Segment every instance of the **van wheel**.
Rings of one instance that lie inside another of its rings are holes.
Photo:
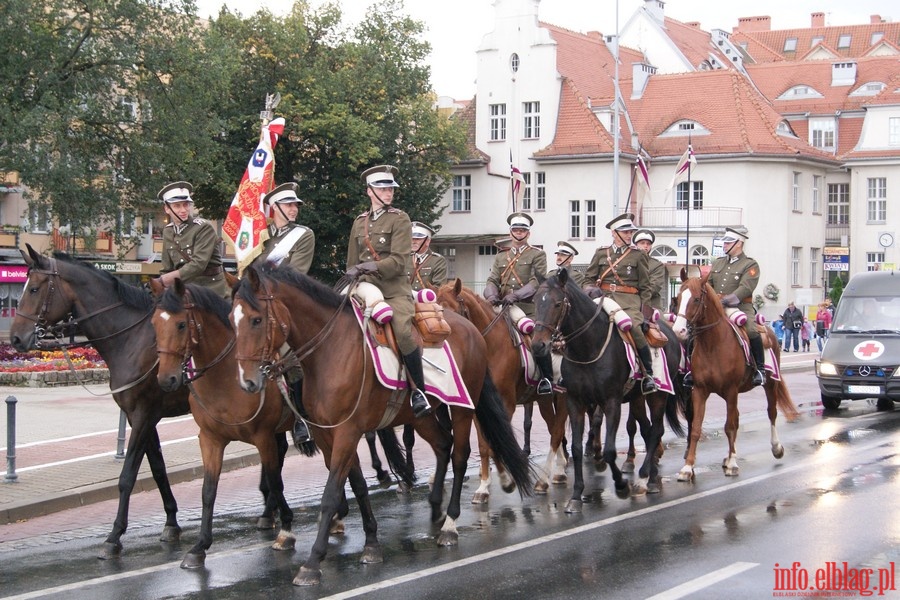
[[[894,401],[889,398],[878,398],[876,406],[877,410],[884,411],[892,410],[894,406]]]
[[[829,396],[822,394],[821,399],[822,403],[825,409],[832,410],[837,410],[840,406],[842,399]]]

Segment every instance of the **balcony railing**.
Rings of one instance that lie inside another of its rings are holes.
[[[85,252],[86,246],[86,240],[82,237],[75,237],[74,239],[69,235],[62,233],[57,229],[53,229],[52,233],[53,247],[59,250],[63,250],[70,253],[81,252]],[[89,252],[108,253],[113,253],[113,238],[112,234],[105,232],[98,232],[94,241],[94,246]]]
[[[743,224],[741,208],[727,207],[705,207],[701,209],[691,209],[689,216],[687,210],[679,210],[671,207],[669,208],[644,208],[641,213],[640,226],[655,229],[673,228],[674,229],[685,228],[689,222],[691,228],[703,228],[720,229],[727,226],[735,227]]]
[[[19,246],[19,232],[18,228],[0,228],[0,248],[10,248],[17,249]]]

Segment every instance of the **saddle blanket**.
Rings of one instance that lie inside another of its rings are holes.
[[[512,330],[515,336],[515,343],[519,351],[521,365],[523,366],[525,383],[530,386],[537,386],[541,378],[541,374],[531,352],[524,342],[521,333],[513,328]],[[562,355],[554,352],[551,355],[553,370],[553,381],[559,381],[561,374]]]
[[[773,348],[764,349],[764,360],[765,370],[771,374],[771,378],[778,381],[781,380],[779,364],[775,357],[775,353]],[[740,334],[738,326],[733,323],[729,322],[743,350],[745,358],[746,364],[751,365],[755,365],[751,355],[749,345]]]
[[[675,390],[667,366],[666,358],[662,348],[649,347],[651,355],[654,378],[658,385],[661,391],[675,395]],[[635,351],[632,345],[623,341],[630,366],[632,370],[632,377],[639,380],[643,375],[640,369]]]
[[[449,406],[465,407],[474,410],[475,406],[463,381],[449,344],[445,341],[441,347],[423,349],[423,368],[425,379],[425,392]],[[389,347],[380,345],[366,326],[362,312],[357,305],[353,303],[358,323],[363,331],[379,382],[389,390],[406,390],[409,386],[405,374],[405,369],[401,365],[398,355]]]

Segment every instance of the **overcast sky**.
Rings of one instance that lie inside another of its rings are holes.
[[[433,87],[438,94],[466,100],[474,95],[476,70],[475,52],[483,36],[494,28],[494,0],[405,0],[408,14],[426,23],[426,36],[432,47],[431,61]],[[783,29],[809,26],[811,12],[824,12],[826,25],[852,25],[870,23],[870,15],[877,14],[889,20],[900,18],[900,4],[893,0],[756,0],[749,2],[730,0],[668,0],[665,5],[666,15],[681,21],[699,21],[706,32],[714,28],[730,31],[736,26],[738,17],[767,15],[772,17],[772,29]],[[596,30],[606,34],[616,33],[616,0],[541,0],[538,16],[542,21],[580,32]],[[197,0],[200,16],[215,15],[223,3],[246,16],[263,6],[278,14],[285,14],[293,4],[292,0]],[[371,0],[341,0],[347,23],[354,23],[364,16]],[[622,27],[644,0],[618,0],[618,23]],[[321,5],[321,0],[309,0],[312,6]]]

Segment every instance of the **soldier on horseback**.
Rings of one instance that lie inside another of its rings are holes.
[[[650,252],[655,241],[655,235],[650,229],[639,229],[633,236],[633,243],[642,251],[648,255],[648,267],[651,284],[652,292],[650,304],[655,310],[663,311],[662,292],[667,282],[667,270],[665,264],[650,255]]]
[[[346,264],[348,277],[370,283],[380,289],[386,302],[393,310],[392,328],[412,385],[411,403],[415,417],[423,417],[433,412],[424,394],[425,384],[421,354],[413,334],[412,325],[415,308],[408,276],[412,252],[411,221],[405,212],[392,206],[398,169],[390,165],[381,165],[364,170],[361,177],[366,186],[366,192],[371,204],[370,209],[356,218],[350,233]]]
[[[413,291],[418,291],[425,288],[437,289],[447,281],[447,266],[446,259],[438,253],[430,251],[430,243],[435,229],[415,220],[412,224],[412,269],[409,274],[409,278]]]
[[[530,318],[534,317],[534,304],[532,300],[540,281],[546,277],[546,257],[544,251],[530,245],[528,241],[533,220],[529,214],[517,212],[508,216],[507,221],[509,225],[511,238],[509,247],[498,254],[494,262],[482,296],[494,305],[516,305]],[[551,394],[553,371],[550,355],[542,357],[535,357],[535,361],[541,373],[541,379],[537,387],[537,393],[541,395]]]
[[[632,244],[632,236],[638,228],[633,224],[634,214],[626,213],[612,219],[606,226],[612,233],[612,245],[597,249],[586,271],[583,287],[590,297],[597,298],[607,293],[628,315],[632,321],[631,334],[637,354],[644,368],[641,389],[644,394],[655,393],[659,388],[653,377],[652,360],[650,350],[641,326],[652,313],[650,302],[652,294],[647,255]]]
[[[566,268],[568,272],[569,277],[575,281],[581,287],[584,281],[584,275],[580,272],[571,268],[574,257],[578,255],[578,251],[570,244],[564,241],[558,241],[555,253],[555,259],[557,268],[547,274],[547,278],[557,275],[560,268]]]

